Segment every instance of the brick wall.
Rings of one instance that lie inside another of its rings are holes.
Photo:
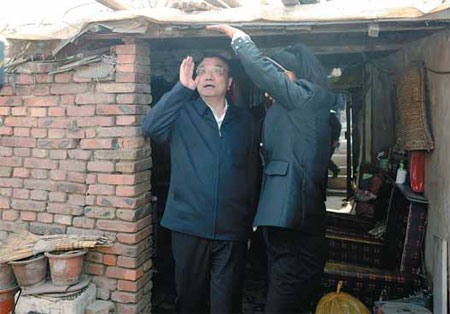
[[[150,87],[150,50],[143,45],[121,45],[112,48],[116,57],[115,71],[100,81],[86,78],[82,74],[97,65],[86,66],[71,71],[53,75],[47,74],[58,66],[53,63],[28,63],[18,68],[17,73],[6,76],[6,82],[0,93],[0,237],[4,238],[19,225],[34,233],[105,234],[115,239],[113,247],[99,249],[88,254],[84,270],[93,277],[99,299],[115,301],[118,313],[149,312],[152,283],[150,194],[150,180],[151,154],[148,141],[143,137],[139,124],[141,118],[147,111],[151,102]]]

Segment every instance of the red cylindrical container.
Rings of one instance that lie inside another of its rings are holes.
[[[409,169],[411,189],[415,192],[424,192],[425,168],[425,151],[411,151],[410,154],[410,164]]]

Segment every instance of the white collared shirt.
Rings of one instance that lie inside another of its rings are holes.
[[[226,98],[225,101],[225,106],[223,112],[221,116],[218,116],[213,108],[206,102],[205,102],[208,107],[210,108],[217,123],[218,127],[219,131],[220,130],[228,108],[228,103]]]

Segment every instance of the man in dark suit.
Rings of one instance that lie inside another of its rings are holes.
[[[193,78],[194,63],[191,57],[185,58],[180,67],[180,80],[149,112],[142,122],[143,130],[155,141],[169,143],[171,152],[171,178],[166,207],[161,224],[172,231],[172,247],[175,263],[175,275],[178,312],[183,313],[235,313],[241,311],[243,282],[248,239],[257,199],[257,185],[256,176],[258,160],[257,147],[257,128],[250,114],[244,110],[228,103],[225,96],[232,82],[227,61],[221,56],[207,56],[202,59]],[[192,99],[196,91],[200,94],[198,98]]]
[[[238,29],[225,25],[212,25],[206,29],[220,31],[232,39],[231,46],[239,58],[246,72],[257,86],[271,95],[275,101],[266,112],[262,137],[262,150],[264,170],[264,177],[254,226],[262,227],[268,255],[269,277],[269,284],[265,313],[299,313],[307,311],[315,289],[319,285],[326,257],[325,224],[325,197],[326,175],[330,149],[330,108],[336,98],[326,87],[327,74],[313,54],[301,45],[277,50],[270,58],[263,56],[248,35]]]

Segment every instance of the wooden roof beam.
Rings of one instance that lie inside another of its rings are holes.
[[[111,9],[116,11],[119,10],[128,10],[132,8],[127,5],[123,4],[120,0],[94,0],[97,2]]]

